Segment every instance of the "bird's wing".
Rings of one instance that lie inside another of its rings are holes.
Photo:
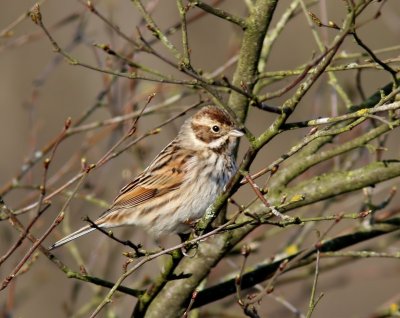
[[[114,201],[113,205],[98,218],[94,223],[99,227],[103,228],[112,227],[107,225],[107,221],[115,215],[113,212],[117,213],[122,208],[130,208],[146,202],[154,198],[180,188],[190,168],[186,163],[194,155],[187,152],[183,152],[171,142],[154,160],[145,171],[138,176],[131,182],[121,189],[120,193]],[[51,246],[50,249],[54,249],[96,229],[90,225],[88,225],[62,239]]]
[[[145,171],[131,182],[122,188],[108,212],[114,211],[121,208],[134,207],[147,201],[179,188],[181,185],[187,172],[183,164],[186,160],[186,155],[183,154],[174,156],[167,156],[170,160],[163,161],[163,151],[158,158],[160,160],[155,160]]]

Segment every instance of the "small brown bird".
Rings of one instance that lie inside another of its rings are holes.
[[[207,106],[198,111],[195,115],[184,122],[177,137],[165,147],[144,171],[131,182],[122,188],[111,207],[100,216],[95,222],[99,228],[110,228],[128,225],[135,225],[142,226],[156,238],[164,234],[186,232],[191,228],[188,224],[202,217],[207,208],[223,190],[225,186],[237,169],[233,151],[237,138],[244,135],[235,126],[230,116],[223,110],[215,106]],[[96,229],[88,225],[69,235],[52,245],[50,249],[56,248]]]

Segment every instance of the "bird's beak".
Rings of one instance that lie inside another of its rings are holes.
[[[241,137],[245,134],[243,132],[237,129],[234,129],[230,131],[229,134],[230,136],[235,137]]]

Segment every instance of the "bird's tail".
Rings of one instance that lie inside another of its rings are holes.
[[[68,235],[55,243],[49,247],[49,250],[51,250],[59,247],[69,242],[86,234],[95,230],[95,228],[90,225],[88,225]]]

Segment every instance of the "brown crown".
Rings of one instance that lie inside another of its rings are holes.
[[[234,124],[231,118],[227,112],[215,106],[208,106],[203,108],[199,111],[199,112],[195,114],[194,118],[196,119],[204,116],[208,117],[213,120],[217,121],[222,124],[228,126],[234,126]]]

